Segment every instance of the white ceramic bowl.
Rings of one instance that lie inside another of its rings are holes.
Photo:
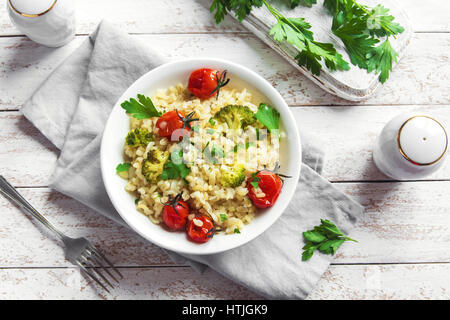
[[[158,246],[181,253],[190,254],[211,254],[225,251],[242,245],[257,237],[272,225],[281,215],[288,205],[295,191],[299,178],[302,156],[300,139],[295,120],[287,105],[279,93],[264,79],[256,73],[240,65],[228,61],[212,59],[190,59],[165,64],[152,70],[144,75],[128,88],[115,105],[107,122],[102,140],[101,151],[101,166],[104,183],[108,194],[115,208],[127,224],[140,235]],[[218,234],[206,244],[197,244],[188,240],[185,232],[169,232],[160,226],[154,224],[145,216],[136,210],[135,198],[124,190],[127,181],[121,178],[116,174],[115,169],[118,164],[123,162],[122,152],[124,144],[124,138],[129,131],[129,117],[119,105],[125,100],[136,97],[138,93],[152,96],[157,89],[166,88],[179,83],[187,84],[190,73],[195,69],[206,67],[221,70],[228,70],[228,75],[231,79],[229,86],[250,89],[257,99],[255,103],[265,102],[280,111],[282,127],[286,133],[287,138],[282,139],[280,147],[280,172],[293,177],[285,180],[280,196],[274,206],[258,214],[252,222],[244,227],[240,234],[225,235]]]

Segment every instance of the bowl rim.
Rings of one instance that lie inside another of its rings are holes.
[[[214,254],[230,250],[236,248],[249,242],[268,230],[282,215],[293,198],[300,176],[302,153],[302,149],[301,140],[296,121],[289,107],[279,92],[264,78],[254,71],[244,66],[237,63],[222,59],[212,58],[189,58],[168,62],[156,67],[142,75],[125,90],[114,105],[108,118],[104,128],[104,132],[108,131],[113,117],[113,112],[116,108],[120,108],[120,103],[129,98],[130,94],[127,92],[131,91],[142,82],[148,81],[148,78],[162,70],[175,67],[179,65],[202,63],[206,66],[211,65],[221,65],[223,70],[231,68],[238,77],[245,73],[252,78],[258,79],[260,86],[265,86],[270,92],[272,99],[276,97],[277,103],[272,102],[271,105],[278,111],[285,114],[282,121],[283,125],[290,121],[289,141],[288,144],[290,161],[299,161],[291,173],[292,178],[296,180],[291,188],[281,191],[289,194],[286,202],[281,204],[281,208],[276,212],[272,213],[275,217],[265,226],[256,232],[246,235],[240,243],[207,250],[201,249],[202,244],[196,244],[202,251],[190,250],[181,246],[175,248],[153,238],[149,234],[142,232],[130,221],[131,217],[120,209],[120,205],[117,199],[113,195],[112,178],[115,173],[108,172],[106,169],[106,163],[108,160],[106,154],[108,151],[106,145],[108,139],[104,133],[101,140],[100,159],[102,178],[108,196],[114,207],[126,224],[135,232],[145,239],[158,246],[168,250],[183,254],[200,255]],[[268,96],[264,91],[263,96]],[[136,212],[140,213],[136,208]]]

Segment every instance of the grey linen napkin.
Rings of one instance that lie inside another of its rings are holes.
[[[123,92],[139,77],[164,61],[146,45],[141,43],[104,21],[90,37],[49,76],[23,106],[21,111],[61,152],[50,182],[51,187],[79,201],[121,224],[125,224],[112,205],[105,190],[101,176],[99,155],[102,132],[111,109]],[[344,232],[349,233],[358,217],[362,212],[362,207],[333,186],[319,175],[323,164],[323,154],[306,137],[302,137],[304,154],[300,181],[293,199],[281,218],[263,234],[246,245],[223,253],[203,256],[184,256],[171,252],[167,252],[176,263],[188,263],[198,270],[208,266],[229,278],[268,298],[279,299],[302,299],[306,297],[328,267],[332,258],[327,255],[317,254],[307,262],[301,262],[301,249],[303,245],[302,232],[320,223],[321,218],[329,219],[337,224]]]

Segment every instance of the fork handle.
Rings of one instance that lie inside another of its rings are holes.
[[[67,237],[57,229],[43,216],[20,195],[20,194],[4,177],[0,175],[0,193],[2,194],[34,217],[52,232],[62,240]]]

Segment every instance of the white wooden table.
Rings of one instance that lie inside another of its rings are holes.
[[[33,221],[0,196],[0,298],[134,299],[165,298],[186,299],[261,298],[210,270],[201,276],[186,266],[173,264],[160,249],[73,200],[48,188],[47,183],[58,154],[56,148],[39,133],[18,111],[21,105],[45,77],[78,46],[104,17],[147,43],[172,59],[205,56],[230,59],[256,70],[273,84],[289,103],[302,130],[312,132],[322,140],[327,153],[324,176],[345,192],[366,206],[366,211],[353,235],[360,244],[344,246],[309,298],[314,299],[450,299],[450,160],[437,174],[422,180],[400,183],[394,182],[382,175],[372,164],[371,151],[374,140],[385,123],[398,113],[405,111],[421,111],[434,115],[450,129],[450,2],[439,0],[398,0],[410,16],[416,31],[407,55],[399,64],[388,83],[368,100],[354,105],[326,93],[315,86],[269,48],[230,18],[217,27],[206,7],[208,0],[159,1],[155,0],[78,0],[78,30],[76,39],[65,47],[54,49],[43,47],[30,41],[11,25],[4,6],[0,10],[0,173],[18,187],[24,196],[64,231],[74,236],[85,236],[100,247],[122,271],[125,277],[119,288],[109,296],[95,290],[64,257],[58,244],[35,227]]]

